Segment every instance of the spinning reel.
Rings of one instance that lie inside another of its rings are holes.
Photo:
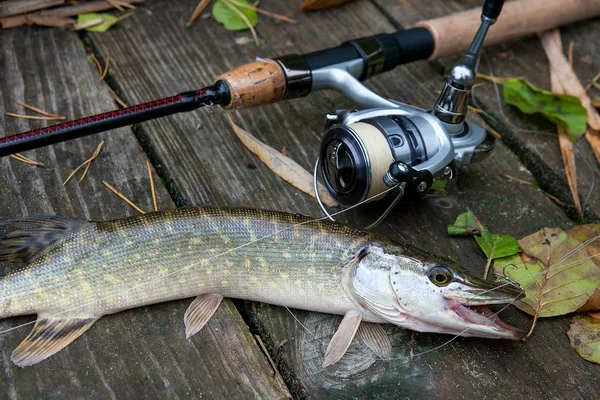
[[[465,120],[471,91],[476,75],[476,64],[481,45],[489,28],[497,19],[503,2],[487,1],[483,9],[481,25],[468,51],[451,70],[437,101],[430,111],[384,98],[372,92],[357,80],[355,72],[358,68],[356,61],[338,64],[313,72],[313,85],[336,89],[361,106],[362,110],[338,110],[327,115],[326,128],[315,167],[314,185],[321,208],[330,217],[319,198],[317,188],[317,176],[321,176],[327,189],[339,203],[349,206],[368,200],[378,200],[388,196],[396,197],[380,221],[406,192],[419,196],[425,195],[436,179],[455,179],[457,168],[484,159],[494,147],[495,139],[480,126]]]

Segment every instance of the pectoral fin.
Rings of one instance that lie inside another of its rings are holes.
[[[98,318],[59,318],[38,316],[37,320],[32,331],[30,333],[12,353],[11,360],[19,367],[31,366],[40,362],[61,350],[71,343],[91,327]]]
[[[190,337],[202,329],[218,308],[223,298],[221,295],[208,293],[199,296],[195,298],[186,311],[184,317],[184,321],[186,329],[186,338]]]
[[[360,325],[362,318],[362,313],[357,310],[351,310],[346,312],[343,319],[331,340],[327,348],[322,366],[325,368],[339,361],[344,355],[351,343]]]
[[[387,359],[391,356],[392,348],[391,343],[388,336],[383,328],[380,324],[362,322],[359,327],[356,334],[356,337],[379,357],[383,359]]]

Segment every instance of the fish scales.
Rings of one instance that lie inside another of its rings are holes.
[[[126,219],[89,224],[64,240],[60,246],[48,251],[25,268],[10,274],[0,281],[0,317],[45,311],[65,315],[100,315],[149,304],[194,296],[204,293],[219,293],[226,297],[240,298],[317,311],[344,313],[352,304],[341,288],[342,268],[369,239],[368,234],[340,225],[321,222],[302,223],[311,220],[305,217],[263,210],[215,208],[180,208],[161,214],[148,214]]]
[[[418,331],[519,340],[523,333],[503,323],[488,310],[479,312],[468,307],[504,303],[517,299],[523,293],[513,287],[481,280],[447,259],[436,257],[393,240],[328,221],[272,211],[243,208],[207,208],[182,208],[111,221],[89,222],[58,217],[29,217],[8,222],[33,225],[0,237],[0,261],[29,263],[24,267],[0,277],[0,318],[37,313],[38,318],[31,332],[12,353],[11,360],[22,367],[36,364],[58,352],[86,331],[102,316],[145,305],[196,296],[184,315],[185,334],[189,337],[202,329],[217,309],[224,297],[245,299],[312,311],[345,315],[325,352],[323,367],[339,362],[358,331],[363,342],[380,357],[389,357],[392,347],[383,330],[377,324],[363,325],[361,321],[393,324]]]

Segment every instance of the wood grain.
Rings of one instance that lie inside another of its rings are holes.
[[[32,328],[28,326],[0,335],[0,398],[285,398],[290,396],[279,375],[274,377],[271,368],[231,302],[225,302],[203,331],[189,340],[185,339],[183,315],[191,299],[137,309],[102,318],[85,334],[64,350],[36,366],[20,369],[11,364],[10,354]],[[152,210],[152,200],[144,155],[130,129],[124,128],[24,153],[29,157],[45,163],[46,169],[30,166],[7,157],[0,159],[0,219],[24,215],[55,215],[96,220],[117,218],[136,213],[128,205],[107,190],[101,183],[105,179],[147,211]],[[0,68],[2,75],[0,94],[0,110],[15,110],[17,100],[73,118],[113,109],[115,105],[99,78],[97,70],[88,60],[82,43],[75,33],[35,28],[20,28],[2,33]],[[81,184],[74,179],[64,187],[62,183],[72,170],[91,155],[101,140],[107,141]],[[0,115],[0,132],[11,133],[43,126],[43,122],[9,118]],[[156,186],[158,205],[162,210],[173,206],[163,184]],[[0,320],[0,331],[31,321],[33,316]],[[1,275],[15,266],[1,265]]]
[[[438,350],[416,358],[407,357],[440,346],[451,337],[431,334],[420,334],[386,325],[392,340],[394,361],[380,362],[369,350],[358,344],[351,345],[350,354],[328,370],[321,368],[324,352],[340,318],[321,314],[293,311],[297,321],[285,309],[242,301],[240,306],[251,328],[260,333],[296,398],[325,398],[538,398],[549,397],[589,398],[597,395],[596,378],[600,368],[581,359],[569,346],[566,336],[568,317],[541,321],[536,333],[527,344],[462,338]],[[187,30],[180,29],[196,2],[189,0],[166,7],[159,1],[145,1],[148,13],[138,13],[113,30],[90,37],[100,53],[110,48],[117,79],[127,102],[138,102],[205,85],[226,70],[247,63],[255,58],[314,51],[357,37],[394,30],[380,10],[368,1],[356,1],[332,10],[306,14],[296,13],[297,25],[285,25],[263,18],[257,28],[263,44],[259,50],[252,45],[249,32],[225,32],[209,18]],[[321,216],[314,200],[291,187],[267,169],[235,139],[221,110],[212,109],[194,113],[182,114],[142,124],[141,131],[147,148],[165,173],[168,185],[183,204],[246,205]],[[471,165],[450,188],[450,196],[439,197],[429,196],[419,202],[402,204],[375,230],[452,258],[481,275],[486,260],[471,238],[448,238],[445,227],[469,207],[495,232],[523,236],[545,226],[569,226],[568,218],[539,190],[507,180],[499,174],[507,174],[526,180],[534,179],[503,143],[498,143],[497,149],[485,163]],[[337,93],[319,92],[304,98],[236,112],[236,122],[275,149],[287,148],[288,155],[309,170],[318,152],[325,112],[334,108],[350,108],[354,105]],[[444,78],[425,61],[398,68],[368,82],[368,87],[383,95],[424,107],[431,107]],[[377,218],[383,206],[375,202],[341,216],[340,220],[363,227]],[[261,1],[262,8],[283,14],[298,6],[293,0],[279,1]],[[514,309],[503,314],[503,319],[526,330],[531,320]],[[200,119],[204,126],[200,131],[195,128]],[[136,43],[126,40],[135,34]]]
[[[502,133],[504,141],[533,174],[534,178],[543,189],[568,204],[573,204],[566,178],[554,125],[538,115],[524,115],[515,108],[504,104],[502,97],[502,87],[491,83],[474,89],[475,99],[472,104],[486,111],[486,121],[496,130]],[[486,48],[480,62],[479,72],[489,75],[509,77],[521,76],[542,89],[550,90],[549,66],[538,38],[533,36]],[[431,19],[481,6],[482,2],[478,0],[425,0],[418,2],[400,2],[393,0],[373,0],[399,28],[407,28],[422,20]],[[565,50],[570,41],[574,40],[574,69],[585,86],[600,69],[600,57],[597,50],[600,46],[600,19],[596,18],[560,28]],[[600,167],[592,150],[584,138],[575,142],[579,193],[587,222],[596,222],[600,220],[600,196],[596,195],[600,178]],[[442,69],[447,70],[460,56],[456,55],[439,59]],[[566,207],[565,210],[574,221],[579,217],[574,207]],[[564,7],[570,7],[571,3],[567,2]]]

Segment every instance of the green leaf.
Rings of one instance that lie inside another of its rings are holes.
[[[494,234],[485,230],[481,232],[481,236],[475,236],[475,239],[486,255],[488,259],[493,259],[510,256],[520,252],[521,249],[517,241],[514,237],[506,235],[506,236]]]
[[[571,139],[574,140],[586,132],[587,124],[587,111],[583,106],[578,98],[574,96],[563,94],[555,94],[538,88],[523,79],[515,78],[510,78],[505,80],[503,84],[504,96],[504,101],[508,104],[514,105],[524,113],[529,114],[540,113],[550,120],[558,125],[565,127]]]
[[[480,233],[484,228],[483,226],[474,215],[472,211],[468,209],[468,211],[458,216],[454,224],[448,225],[447,230],[449,235],[453,236],[474,235],[480,234]]]
[[[440,196],[447,196],[448,192],[446,187],[448,182],[446,179],[436,179],[438,180],[434,180],[430,189],[430,192]]]
[[[589,315],[584,315],[578,314],[573,317],[569,329],[568,334],[571,345],[579,354],[583,359],[600,364],[600,319]]]
[[[535,316],[538,309],[540,318],[561,315],[576,311],[591,297],[600,283],[600,257],[591,258],[600,251],[600,243],[596,242],[582,246],[587,240],[600,234],[600,225],[582,225],[565,232],[558,228],[545,228],[518,241],[523,253],[499,259],[494,262],[494,271],[501,276],[504,271],[506,276],[517,282],[525,289],[526,297],[516,302],[516,306],[523,311]]]
[[[86,28],[87,31],[96,32],[105,32],[111,27],[119,21],[119,18],[107,13],[86,13],[84,14],[79,14],[77,20],[78,24],[84,23],[92,20],[101,18],[103,21],[102,23]]]
[[[258,21],[258,16],[256,11],[252,9],[236,5],[237,4],[252,5],[246,0],[234,0],[229,2],[230,6],[222,1],[218,1],[213,5],[212,14],[216,21],[222,24],[224,28],[230,31],[239,31],[249,29],[248,25],[240,15],[230,7],[233,7],[240,11],[248,20],[253,27],[257,25]]]

